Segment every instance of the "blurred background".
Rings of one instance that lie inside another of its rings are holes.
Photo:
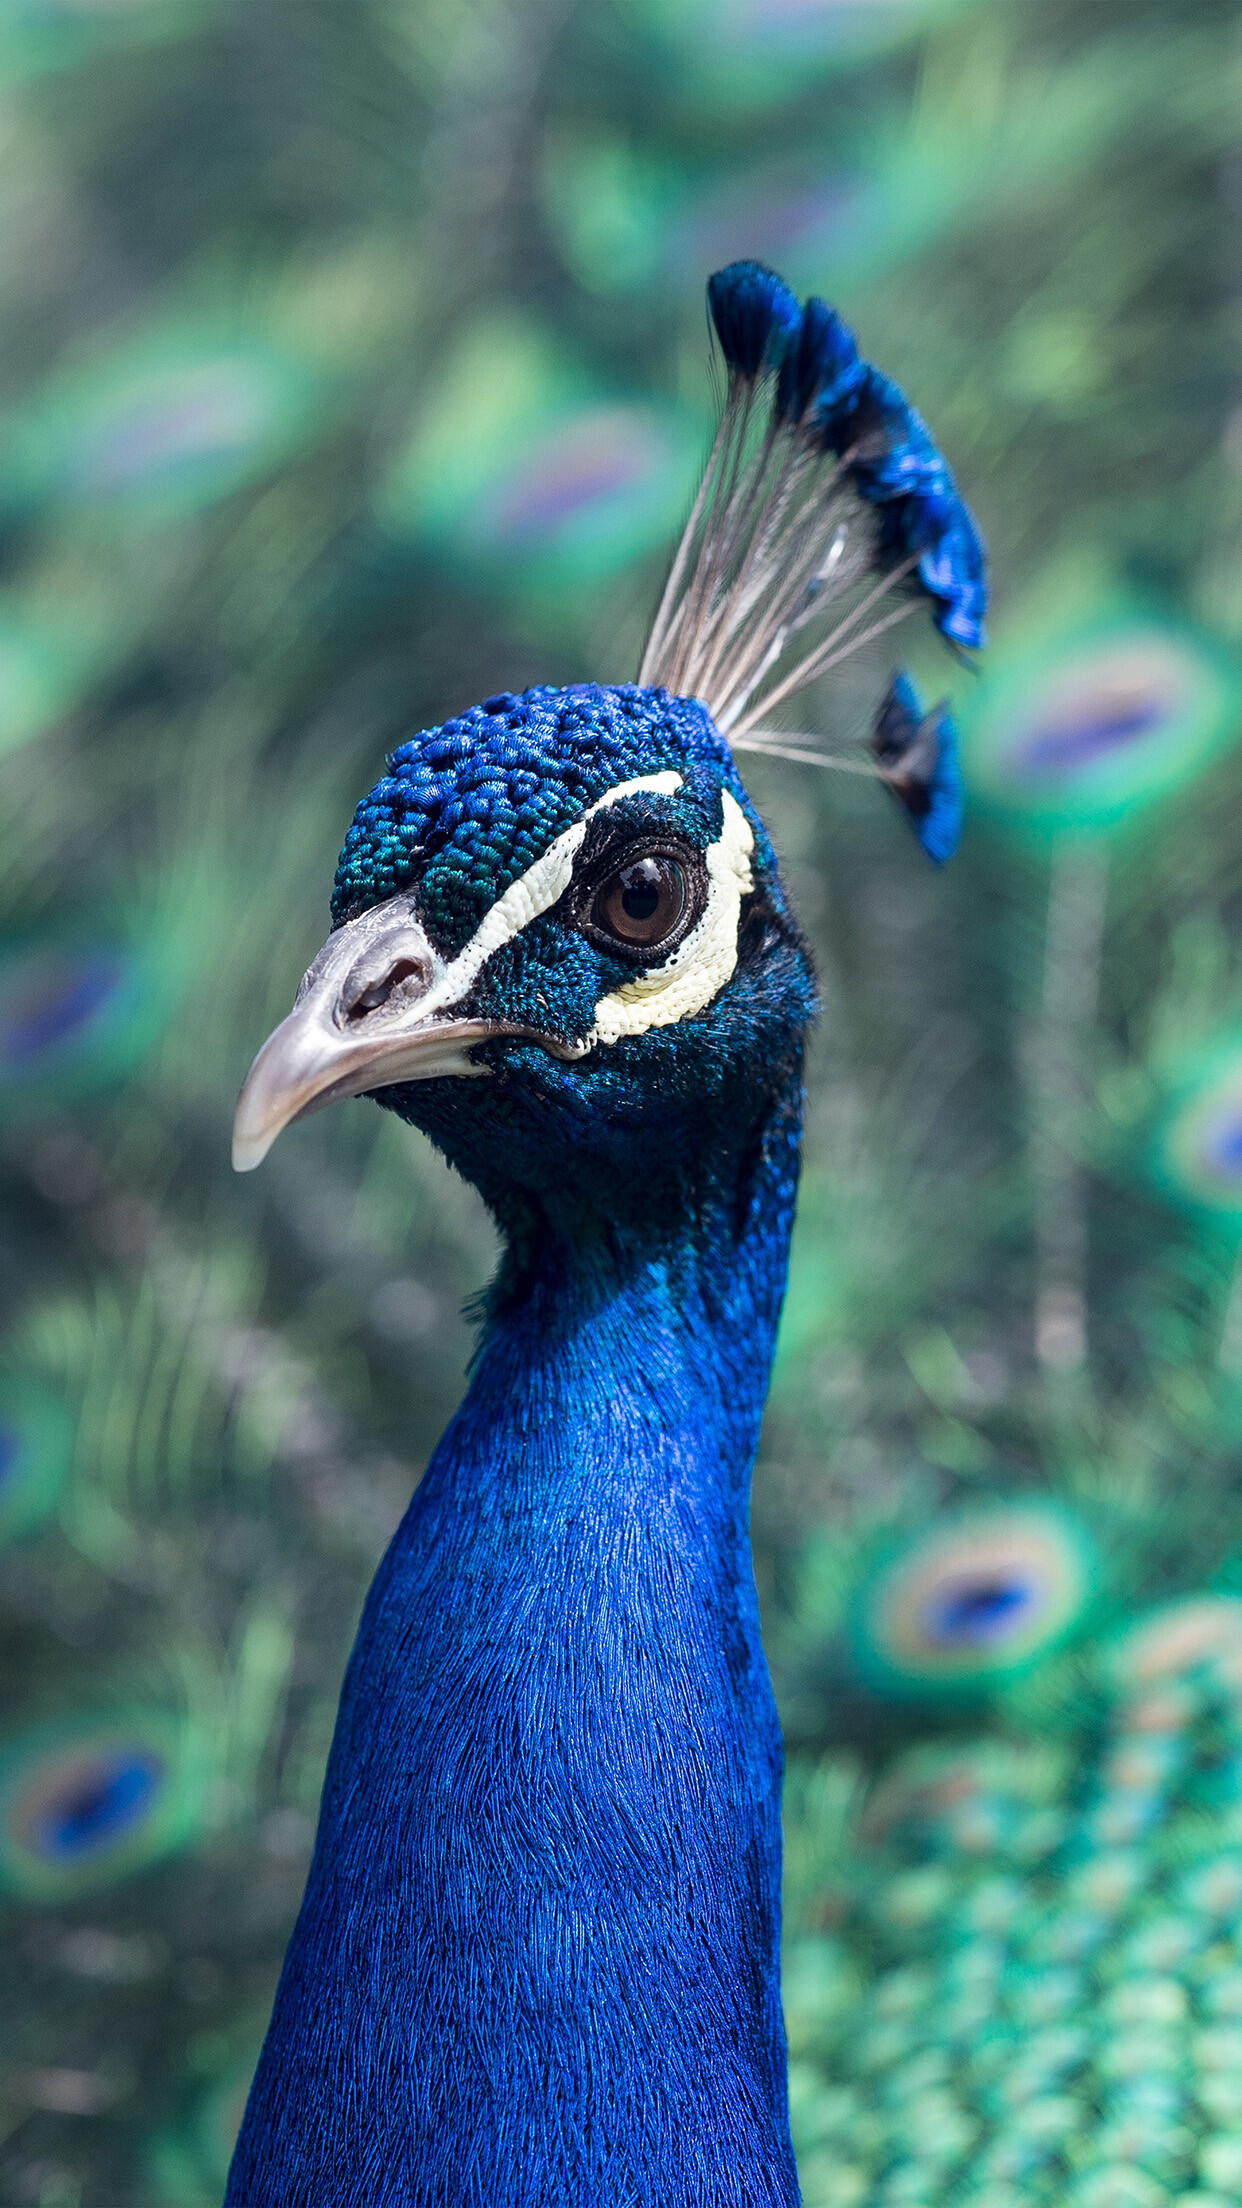
[[[1040,2200],[1119,2208],[1242,2198],[1242,1195],[1242,27],[1216,0],[165,0],[2,0],[0,7],[0,1809],[0,2200],[44,2208],[213,2208],[305,1873],[340,1676],[365,1586],[460,1390],[496,1242],[479,1204],[406,1128],[358,1103],[294,1129],[253,1179],[229,1174],[228,1127],[241,1076],[325,933],[330,878],[351,810],[396,741],[501,688],[629,678],[713,420],[702,285],[717,264],[754,254],[829,297],[929,418],[992,545],[994,641],[978,676],[920,644],[919,681],[956,702],[972,804],[962,856],[937,876],[875,785],[766,759],[746,762],[823,973],[801,1222],[754,1507],[756,1562],[789,1745],[787,1967],[795,2126],[809,2208],[1000,2208]],[[826,688],[795,725],[828,734],[857,699]]]

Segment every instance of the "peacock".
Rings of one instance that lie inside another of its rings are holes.
[[[833,301],[923,410],[978,504],[1001,584],[982,670],[942,670],[930,623],[907,661],[928,700],[951,691],[970,806],[961,852],[934,870],[873,780],[734,749],[817,967],[795,1235],[750,1510],[755,1579],[784,1743],[782,1972],[793,2140],[805,2208],[1143,2208],[1239,2197],[1236,1815],[1240,1704],[1228,1674],[1240,1576],[1242,967],[1237,952],[1242,604],[1236,367],[1236,36],[1227,8],[1017,10],[994,0],[747,0],[478,0],[475,4],[23,0],[4,20],[0,661],[0,1155],[5,1249],[0,1367],[0,1926],[0,2199],[16,2208],[217,2208],[308,1867],[344,1666],[366,1589],[458,1396],[497,1236],[477,1194],[395,1113],[356,1106],[308,1118],[249,1179],[230,1179],[226,1133],[243,1073],[322,937],[316,885],[383,753],[497,690],[630,678],[712,429],[700,306],[708,270],[751,254]],[[830,731],[841,756],[880,694],[863,649],[763,724]]]
[[[332,933],[248,1075],[234,1122],[234,1164],[256,1167],[284,1125],[337,1099],[370,1094],[424,1132],[483,1197],[504,1239],[469,1388],[379,1569],[348,1667],[307,1887],[231,2169],[229,2207],[467,2203],[791,2204],[797,2201],[779,1981],[781,1739],[760,1634],[748,1530],[749,1483],[782,1302],[798,1175],[804,1041],[817,987],[771,843],[732,756],[743,747],[834,763],[882,781],[937,864],[952,854],[962,813],[954,728],[901,671],[884,681],[870,727],[830,749],[779,724],[787,701],[924,607],[961,655],[983,642],[984,548],[945,459],[897,385],[865,361],[839,315],[751,261],[714,275],[707,297],[728,380],[720,426],[634,684],[504,692],[399,746],[350,826],[335,881]]]

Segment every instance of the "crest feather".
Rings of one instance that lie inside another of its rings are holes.
[[[717,272],[707,286],[710,311],[729,374],[724,409],[699,492],[678,549],[642,660],[638,681],[701,699],[738,748],[774,748],[778,739],[763,728],[773,710],[924,603],[947,640],[968,651],[982,645],[987,591],[984,547],[946,462],[922,419],[893,382],[861,359],[852,333],[832,308],[814,297],[801,308],[778,276],[751,261]],[[874,771],[891,780],[892,765],[880,751]],[[936,757],[948,757],[942,716]],[[929,758],[934,745],[928,728],[921,747]]]

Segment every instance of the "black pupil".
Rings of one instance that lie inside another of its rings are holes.
[[[650,946],[661,942],[672,930],[684,909],[685,893],[681,871],[674,861],[663,855],[649,854],[617,870],[597,900],[596,921],[619,941],[638,946]]]
[[[621,901],[623,910],[629,918],[637,922],[651,921],[659,909],[663,885],[661,878],[661,870],[655,860],[646,859],[623,871],[621,878]]]

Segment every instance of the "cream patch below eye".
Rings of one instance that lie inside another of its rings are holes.
[[[740,806],[727,790],[722,792],[723,834],[704,852],[709,882],[707,904],[697,925],[664,965],[643,973],[602,998],[596,1005],[594,1026],[581,1045],[583,1054],[596,1043],[610,1044],[656,1027],[672,1025],[705,1009],[736,969],[741,899],[754,888],[751,860],[754,846],[753,832]]]

